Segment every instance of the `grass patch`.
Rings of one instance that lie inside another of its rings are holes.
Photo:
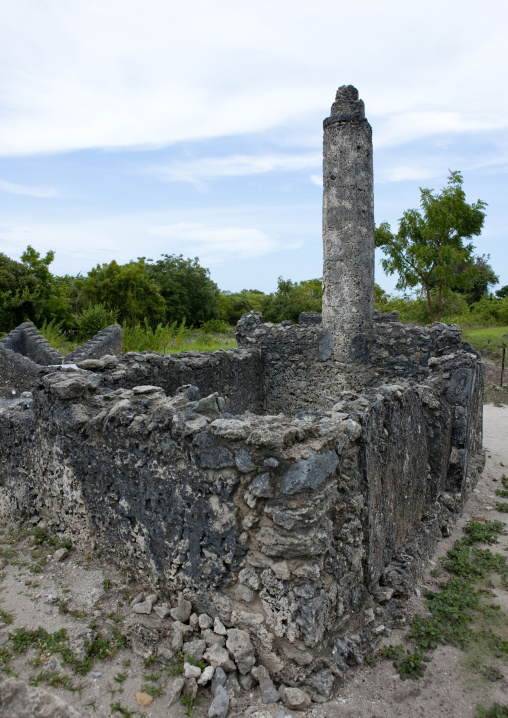
[[[234,330],[221,322],[209,322],[199,329],[192,329],[187,327],[184,319],[180,324],[176,322],[164,325],[160,324],[153,330],[145,320],[145,324],[138,324],[133,327],[123,326],[122,352],[130,351],[140,352],[145,351],[153,351],[164,354],[188,351],[206,351],[233,348],[237,347]]]
[[[461,541],[470,545],[477,543],[484,543],[493,544],[498,541],[498,536],[505,533],[504,529],[505,525],[503,522],[497,520],[493,521],[486,520],[480,521],[470,520],[465,526],[463,530],[465,536]]]
[[[50,536],[45,530],[37,526],[33,530],[33,535],[34,543],[41,545],[46,545],[56,549],[63,548],[70,550],[72,547],[72,542],[68,539],[64,537],[63,538]]]
[[[503,498],[508,498],[508,479],[503,473],[501,480],[502,486],[503,484],[503,489],[496,489],[495,494]]]
[[[82,689],[82,685],[76,686],[71,677],[66,674],[60,673],[56,671],[42,671],[38,674],[31,677],[29,684],[32,686],[37,687],[42,681],[54,688],[64,688],[73,692],[79,691]]]
[[[479,704],[477,707],[477,715],[481,718],[508,718],[508,705],[501,705],[496,703],[489,708],[485,708]]]
[[[194,705],[198,703],[198,697],[193,695],[189,692],[187,692],[180,702],[185,708],[185,716],[191,716],[192,710]]]
[[[10,613],[1,609],[0,610],[0,621],[6,624],[7,625],[11,625],[13,622],[13,614]]]
[[[508,403],[508,383],[505,382],[502,387],[496,386],[486,385],[484,393],[484,403],[492,403],[496,406],[499,407],[503,406]],[[507,367],[506,371],[508,372],[508,367]],[[508,373],[507,374],[508,379]]]
[[[501,611],[500,606],[492,603],[492,580],[496,575],[504,586],[508,586],[508,567],[506,558],[488,548],[479,548],[476,544],[494,544],[504,532],[504,524],[499,521],[469,521],[464,528],[464,536],[440,559],[444,570],[450,574],[449,579],[441,583],[439,592],[427,591],[425,595],[429,616],[416,615],[406,639],[416,644],[416,651],[406,653],[402,644],[395,646],[387,646],[379,651],[379,655],[393,661],[402,678],[420,678],[423,674],[428,657],[424,652],[434,650],[439,644],[452,644],[467,650],[469,667],[475,672],[490,680],[500,673],[495,661],[508,662],[508,616]],[[485,673],[485,666],[489,667],[489,677]]]
[[[463,340],[468,342],[477,350],[497,363],[500,363],[503,342],[508,345],[508,338],[502,336],[508,333],[508,326],[492,326],[473,329],[464,329],[462,333]]]
[[[132,712],[122,706],[121,706],[120,702],[110,704],[111,714],[119,713],[126,718],[131,718],[136,715],[143,715],[136,711]]]
[[[49,633],[41,627],[35,630],[28,630],[23,627],[10,634],[7,642],[9,645],[8,654],[21,654],[32,648],[38,651],[38,655],[32,662],[34,666],[44,665],[49,655],[59,653],[64,664],[69,666],[77,674],[85,675],[90,671],[96,659],[101,660],[114,656],[117,651],[127,646],[126,637],[114,630],[112,638],[105,638],[100,632],[92,642],[85,642],[85,658],[78,660],[69,647],[66,628],[53,633]],[[6,653],[6,661],[10,659]]]
[[[148,684],[141,684],[141,691],[146,693],[154,698],[164,695],[165,691],[162,685],[155,685],[152,683]]]

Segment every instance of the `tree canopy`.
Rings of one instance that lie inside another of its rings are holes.
[[[146,266],[147,275],[156,285],[165,302],[165,317],[168,322],[176,321],[180,322],[185,318],[188,325],[197,325],[219,317],[219,290],[216,284],[210,278],[209,270],[201,266],[197,257],[193,259],[185,259],[181,256],[163,254],[160,259],[155,262],[147,261]]]
[[[154,280],[147,273],[145,260],[142,258],[120,266],[115,260],[97,266],[88,272],[87,277],[82,279],[81,286],[82,293],[90,305],[100,305],[117,309],[119,322],[131,325],[144,322],[145,318],[150,325],[156,325],[165,319],[165,303]]]
[[[420,189],[421,212],[415,209],[404,211],[397,234],[393,234],[388,223],[382,223],[375,231],[376,247],[382,248],[385,256],[381,263],[387,274],[398,274],[397,289],[404,290],[420,286],[423,290],[428,303],[431,321],[440,321],[443,309],[443,295],[450,290],[470,287],[475,276],[472,237],[480,235],[485,219],[485,202],[481,200],[468,205],[462,185],[464,180],[459,172],[451,172],[448,178],[448,185],[435,195],[432,189]]]

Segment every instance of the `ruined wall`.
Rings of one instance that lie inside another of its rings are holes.
[[[203,397],[217,391],[221,396],[221,411],[237,413],[248,410],[259,413],[263,407],[263,362],[260,350],[255,348],[211,351],[203,353],[192,351],[171,355],[163,355],[152,352],[135,353],[130,351],[120,359],[110,357],[80,362],[79,367],[102,372],[103,380],[113,389],[120,387],[128,389],[141,384],[148,384],[160,387],[168,394],[174,394],[179,387],[188,384],[195,384]]]
[[[4,337],[0,339],[0,347],[20,355],[26,357],[35,363],[42,366],[46,366],[58,364],[62,363],[62,355],[56,350],[51,347],[49,343],[37,330],[32,322],[25,322],[17,327]]]
[[[240,347],[256,347],[262,350],[263,388],[263,410],[271,412],[283,411],[288,413],[329,408],[337,401],[340,393],[350,384],[357,390],[357,384],[344,370],[341,362],[336,360],[332,350],[329,333],[323,326],[320,315],[316,313],[303,314],[300,325],[262,324],[262,315],[258,312],[250,312],[242,317],[237,326],[237,342]],[[429,373],[429,360],[465,350],[480,358],[471,345],[461,342],[461,330],[457,325],[437,323],[426,327],[400,324],[397,313],[386,315],[378,313],[363,346],[369,364],[364,364],[362,377],[365,386],[374,386],[381,383],[413,380],[420,382],[425,380]]]
[[[198,611],[218,616],[227,624],[249,631],[259,660],[279,682],[304,685],[316,701],[329,698],[349,663],[370,646],[382,625],[399,612],[401,598],[409,593],[441,533],[445,533],[481,470],[481,403],[484,370],[476,355],[464,351],[430,360],[425,383],[383,384],[359,394],[343,392],[332,409],[289,415],[224,414],[218,395],[202,396],[196,387],[186,386],[171,396],[153,384],[114,388],[111,383],[115,367],[69,373],[55,372],[43,377],[31,400],[0,406],[0,510],[3,516],[36,516],[54,530],[71,533],[75,541],[94,546],[100,554],[146,578],[171,600],[182,589]]]
[[[370,129],[355,87],[340,87],[330,116],[324,123],[324,199],[323,208],[324,286],[323,316],[304,312],[298,324],[263,324],[260,313],[245,314],[237,326],[238,350],[163,356],[150,352],[121,355],[121,328],[109,328],[62,361],[30,325],[23,325],[0,342],[0,517],[28,518],[54,531],[70,534],[77,544],[95,551],[151,585],[172,604],[183,591],[195,608],[249,633],[259,662],[283,684],[304,686],[316,702],[331,698],[348,665],[358,663],[391,621],[402,615],[404,605],[439,537],[447,534],[483,467],[482,432],[483,366],[477,353],[461,341],[457,325],[403,326],[396,315],[373,315],[373,258],[372,153]]]

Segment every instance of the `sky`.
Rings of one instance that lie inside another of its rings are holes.
[[[508,44],[506,40],[508,5],[500,0],[424,0],[364,0],[361,4],[343,0],[193,0],[0,0],[0,251],[17,260],[29,243],[43,254],[54,249],[53,273],[76,275],[113,259],[121,264],[141,256],[156,260],[163,253],[197,257],[221,289],[274,291],[279,276],[296,281],[322,276],[321,212],[322,200],[322,127],[339,85],[357,86],[374,133],[375,223],[389,221],[395,231],[403,211],[419,206],[420,186],[441,190],[451,169],[462,171],[467,201],[485,200],[488,204],[484,231],[474,242],[477,254],[488,254],[502,285],[508,284],[507,224],[508,166]],[[376,282],[392,293],[397,278],[385,276],[376,256]]]

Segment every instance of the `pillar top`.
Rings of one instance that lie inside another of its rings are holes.
[[[344,85],[338,88],[334,102],[331,108],[331,116],[342,115],[356,115],[361,117],[365,117],[364,101],[360,100],[358,91],[353,85]]]

